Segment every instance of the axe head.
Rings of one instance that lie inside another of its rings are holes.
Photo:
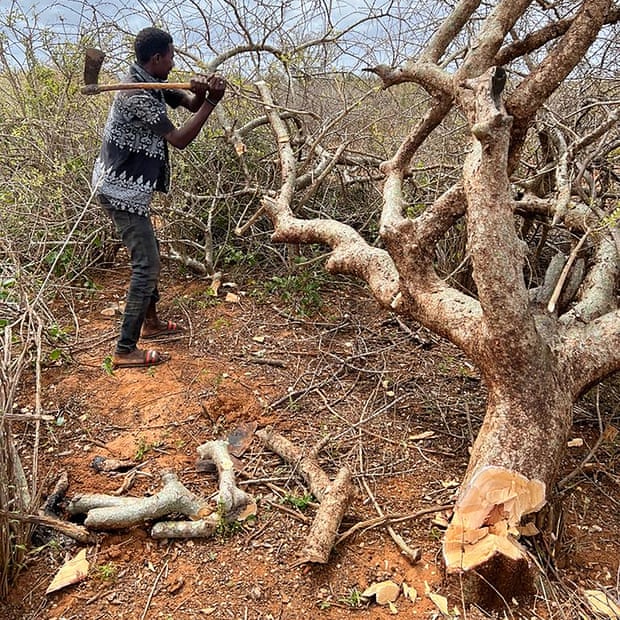
[[[85,52],[84,79],[84,84],[87,86],[97,86],[99,75],[105,56],[103,52],[95,48],[87,48]]]

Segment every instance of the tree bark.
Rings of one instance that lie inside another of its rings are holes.
[[[233,462],[228,451],[228,442],[221,440],[213,440],[200,445],[197,449],[200,460],[208,460],[215,464],[218,472],[219,482],[218,504],[222,505],[225,518],[231,519],[250,503],[253,501],[251,497],[236,485]]]
[[[533,593],[537,570],[518,541],[522,517],[539,511],[548,499],[550,491],[557,477],[559,463],[564,453],[572,422],[572,400],[557,376],[524,374],[520,383],[504,389],[512,378],[490,390],[484,421],[475,441],[451,522],[444,538],[443,555],[447,574],[458,574],[466,585],[469,600],[475,600],[487,608],[502,606],[513,597]]]
[[[270,427],[255,432],[268,448],[277,454],[298,471],[314,495],[320,502],[319,508],[313,522],[305,547],[297,564],[312,563],[327,563],[331,550],[335,543],[339,526],[347,508],[352,491],[352,476],[348,467],[342,467],[332,482],[319,464],[317,455],[326,442],[321,441],[306,454],[288,440],[274,432]]]
[[[338,529],[350,500],[353,488],[351,471],[347,467],[343,467],[339,471],[334,480],[327,489],[320,504],[308,535],[299,563],[318,563],[323,564],[327,563],[338,533]]]
[[[84,524],[88,529],[105,530],[122,529],[137,525],[149,520],[176,513],[199,518],[211,512],[207,503],[193,494],[180,482],[175,474],[171,472],[162,473],[163,488],[157,493],[148,497],[119,497],[101,494],[88,494],[75,497],[69,504],[67,509],[70,514],[87,514]]]

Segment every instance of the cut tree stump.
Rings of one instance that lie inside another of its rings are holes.
[[[464,490],[455,506],[452,519],[446,531],[443,546],[443,558],[447,574],[461,574],[468,594],[474,594],[477,599],[484,600],[496,598],[502,599],[507,592],[514,590],[514,583],[529,573],[530,563],[526,550],[518,543],[520,522],[525,515],[538,512],[546,502],[544,482],[536,480],[528,480],[525,476],[501,467],[487,466],[477,471]],[[481,592],[486,588],[485,584],[493,584],[493,592]]]

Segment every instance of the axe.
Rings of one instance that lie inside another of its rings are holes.
[[[95,48],[86,48],[86,52],[84,71],[84,85],[80,90],[81,94],[89,95],[96,94],[107,91],[120,90],[151,89],[182,89],[189,90],[192,85],[188,82],[144,82],[134,83],[98,84],[99,73],[105,56],[103,52]]]

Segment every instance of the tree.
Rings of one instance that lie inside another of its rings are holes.
[[[451,523],[444,541],[444,558],[448,573],[463,573],[471,587],[470,596],[490,604],[528,591],[534,582],[527,555],[516,539],[522,516],[539,511],[551,498],[571,426],[573,404],[589,387],[620,368],[620,311],[618,307],[618,272],[620,265],[617,162],[619,141],[617,100],[600,91],[580,113],[584,118],[595,109],[599,117],[595,125],[553,126],[553,156],[545,172],[555,172],[555,180],[544,191],[536,178],[540,171],[527,161],[536,145],[532,130],[541,122],[543,106],[565,81],[579,78],[579,67],[592,49],[602,63],[600,46],[607,24],[618,23],[620,9],[608,0],[553,4],[514,0],[500,2],[487,11],[480,1],[459,1],[418,56],[396,67],[380,65],[369,68],[388,90],[408,81],[421,85],[432,98],[426,113],[413,127],[393,156],[380,166],[384,176],[380,236],[385,248],[371,247],[353,228],[333,220],[295,217],[296,162],[288,131],[264,82],[257,84],[279,147],[282,185],[276,198],[266,196],[262,202],[274,226],[273,241],[291,243],[321,243],[332,248],[326,267],[332,272],[350,274],[365,280],[382,306],[419,322],[459,346],[479,368],[489,393],[485,418],[476,440]],[[405,186],[412,171],[412,157],[454,109],[466,118],[471,142],[459,179],[417,217],[407,217]],[[467,255],[471,263],[475,294],[463,292],[439,275],[434,261],[438,244],[464,218],[467,231]],[[528,252],[522,233],[535,222],[542,222],[543,231],[571,244],[550,262],[542,284],[526,280]],[[463,51],[454,48],[467,30],[471,30],[471,40]],[[535,30],[530,26],[535,13],[547,23]],[[603,85],[605,77],[602,72],[589,83]],[[518,198],[512,183],[521,186]],[[511,89],[504,94],[507,76]]]
[[[229,97],[235,104],[216,108],[230,150],[212,149],[213,135],[191,148],[174,170],[192,180],[179,184],[194,191],[171,197],[165,219],[190,221],[205,238],[203,254],[209,254],[211,226],[223,204],[240,234],[256,225],[260,213],[269,215],[275,243],[329,246],[328,270],[361,278],[386,310],[414,320],[456,344],[480,369],[489,394],[485,419],[475,444],[443,550],[448,571],[472,575],[473,597],[496,594],[506,598],[528,589],[528,559],[515,538],[521,517],[551,502],[559,464],[570,428],[573,403],[587,388],[620,368],[618,163],[619,151],[617,75],[609,64],[617,52],[619,8],[609,0],[545,2],[373,2],[334,14],[345,3],[189,2],[137,2],[129,8],[80,0],[64,0],[63,5],[76,21],[59,21],[62,37],[49,63],[40,62],[38,45],[0,47],[3,74],[19,108],[5,134],[6,153],[19,153],[2,170],[7,179],[38,178],[51,161],[43,181],[24,183],[21,196],[7,196],[7,258],[0,265],[10,275],[21,261],[47,285],[56,270],[80,274],[83,265],[67,269],[92,252],[66,252],[82,218],[96,218],[79,186],[85,187],[98,142],[90,126],[103,123],[105,105],[77,98],[77,58],[85,44],[120,51],[109,57],[119,75],[130,56],[126,33],[153,22],[174,32],[180,60],[205,71],[222,69],[230,79]],[[59,91],[87,110],[77,132],[64,129],[81,116],[71,111],[57,123],[34,123],[26,104],[42,108],[35,117],[46,120]],[[63,157],[75,183],[64,219],[56,217],[57,202],[48,187],[61,187],[57,163]],[[467,157],[441,157],[441,169],[433,169],[431,158],[440,156],[448,133],[469,144]],[[375,184],[381,182],[382,202],[376,238],[372,238],[373,202],[365,202]],[[444,249],[466,232],[465,253],[446,265]],[[371,189],[354,203],[338,204],[340,187]],[[23,203],[36,215],[53,213],[44,226],[24,224]],[[47,28],[27,27],[27,42],[54,41]],[[23,139],[36,129],[46,132],[27,149]],[[20,79],[31,79],[33,96],[24,100]],[[404,101],[408,114],[394,115],[390,103]],[[25,296],[43,304],[46,287]],[[258,211],[244,222],[246,202]],[[195,243],[196,233],[170,235]],[[363,105],[369,101],[385,103],[386,111]],[[438,197],[423,187],[432,185],[442,189]],[[42,84],[50,87],[50,96],[42,99]],[[5,22],[21,24],[12,11]],[[207,256],[207,271],[214,269],[214,257]],[[210,206],[188,210],[186,202]],[[58,239],[53,223],[64,223]],[[356,71],[364,61],[367,74]]]

